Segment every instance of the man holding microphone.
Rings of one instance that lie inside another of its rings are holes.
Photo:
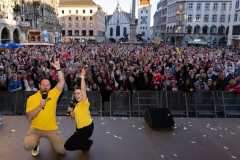
[[[34,94],[27,99],[26,109],[26,113],[29,120],[30,120],[31,124],[30,128],[24,140],[24,146],[26,150],[32,150],[32,156],[36,156],[39,155],[39,148],[40,138],[45,138],[49,140],[53,148],[58,154],[63,155],[65,154],[64,143],[57,125],[56,118],[56,114],[57,102],[60,95],[64,87],[65,81],[63,72],[61,71],[59,59],[55,57],[53,62],[51,64],[54,69],[56,69],[58,77],[58,82],[55,87],[51,90],[51,85],[49,79],[41,79],[39,86],[39,91]]]

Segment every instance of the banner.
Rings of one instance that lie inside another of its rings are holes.
[[[140,6],[145,6],[150,5],[150,0],[140,0]]]
[[[44,42],[49,43],[49,34],[47,30],[44,30],[43,33],[43,38]]]

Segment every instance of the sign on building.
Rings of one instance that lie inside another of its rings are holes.
[[[150,0],[140,0],[140,6],[146,6],[150,5]]]

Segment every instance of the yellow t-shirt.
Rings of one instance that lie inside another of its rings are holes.
[[[91,124],[93,120],[92,121],[91,115],[89,110],[90,104],[88,100],[88,99],[82,101],[77,103],[74,109],[74,112],[76,124],[77,128],[80,129],[85,127]]]
[[[31,128],[33,128],[46,131],[53,131],[58,129],[58,127],[56,121],[56,112],[57,102],[61,92],[55,87],[49,91],[47,101],[45,106],[43,110],[41,110],[38,114],[31,122]],[[27,100],[26,108],[26,112],[30,112],[37,108],[39,105],[42,98],[40,91],[39,91],[34,94],[35,95],[30,96]]]

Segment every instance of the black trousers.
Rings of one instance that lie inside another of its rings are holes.
[[[90,125],[80,129],[76,129],[76,130],[72,136],[67,140],[64,146],[66,150],[72,151],[77,150],[88,151],[90,148],[93,142],[93,141],[89,139],[92,135],[94,128],[94,123],[90,124]]]

